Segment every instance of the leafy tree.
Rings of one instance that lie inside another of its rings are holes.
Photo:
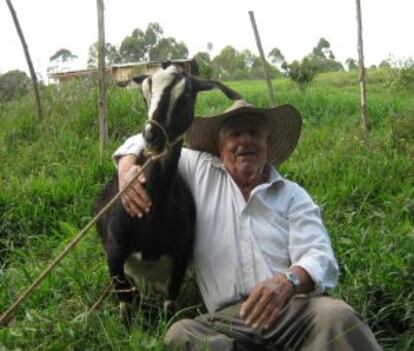
[[[309,60],[313,61],[313,66],[315,66],[318,72],[341,71],[345,70],[342,65],[339,61],[335,61],[335,56],[332,51],[330,47],[330,43],[324,38],[320,38],[317,45],[313,48],[312,53],[308,56]]]
[[[0,102],[9,101],[24,95],[28,92],[29,88],[30,80],[26,73],[22,71],[18,70],[12,70],[0,76]]]
[[[186,46],[183,42],[177,42],[174,38],[171,37],[167,38],[161,38],[155,46],[150,49],[149,56],[149,61],[159,60],[161,61],[177,59],[184,59],[188,57],[188,50]]]
[[[124,38],[121,44],[119,52],[122,62],[137,62],[147,60],[166,60],[187,58],[188,54],[188,50],[186,46],[183,42],[177,42],[177,40],[171,37],[163,38],[164,31],[158,23],[149,23],[145,31],[145,32],[138,28],[134,29],[131,35]]]
[[[391,68],[391,65],[389,61],[387,60],[382,60],[379,65],[379,68]]]
[[[108,43],[105,44],[104,55],[105,53],[105,62],[107,65],[111,65],[122,62],[121,61],[121,57],[118,51],[115,46],[108,42]],[[92,68],[93,67],[97,67],[98,63],[98,42],[93,43],[89,48],[89,55],[87,63],[88,67]]]
[[[309,56],[307,56],[300,62],[296,60],[289,64],[285,62],[282,67],[286,72],[289,78],[295,82],[303,92],[308,86],[314,78],[317,73],[317,67],[314,60]]]
[[[349,59],[346,59],[345,63],[347,66],[349,71],[356,70],[358,69],[358,65],[355,59],[351,58],[347,58]]]
[[[122,62],[136,62],[141,61],[145,59],[146,52],[145,35],[143,31],[136,27],[133,31],[131,35],[124,38],[121,44],[119,52],[121,57]],[[151,36],[148,33],[147,38]]]
[[[205,52],[199,52],[195,54],[193,58],[196,62],[198,67],[200,76],[204,78],[208,79],[212,78],[213,70],[211,63],[211,59],[209,53]]]
[[[231,77],[233,72],[237,69],[237,65],[238,65],[237,61],[238,51],[231,46],[227,46],[212,60],[213,72],[213,77],[216,79],[227,80]]]
[[[228,80],[262,79],[263,79],[263,71],[262,62],[260,58],[252,53],[250,50],[244,50],[240,52],[230,46],[226,46],[212,61],[213,73],[213,78],[217,79]],[[269,71],[272,78],[281,74],[276,67],[268,64]]]
[[[391,87],[397,90],[403,90],[408,91],[413,94],[414,90],[414,60],[410,58],[404,61],[393,62],[393,66],[388,62],[386,62],[390,65],[391,77]]]
[[[324,37],[320,38],[316,47],[314,47],[312,52],[313,56],[318,57],[324,59],[335,59],[335,57],[331,49],[330,48],[330,44]]]
[[[63,49],[60,49],[48,59],[51,62],[65,63],[69,61],[71,61],[77,58],[77,56],[73,54],[72,53],[71,51],[65,48],[61,48]]]
[[[285,58],[284,56],[278,48],[274,48],[269,52],[268,56],[271,62],[275,65],[279,65],[283,64],[284,61],[285,63]]]

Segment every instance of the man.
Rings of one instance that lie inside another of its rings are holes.
[[[197,208],[196,235],[194,250],[194,263],[199,287],[209,313],[192,320],[181,320],[172,325],[165,338],[166,345],[181,350],[262,350],[298,349],[309,350],[375,350],[380,349],[370,329],[349,306],[324,294],[336,285],[338,269],[329,238],[321,219],[319,210],[305,190],[298,185],[281,177],[272,164],[278,165],[286,159],[295,148],[300,134],[301,120],[299,113],[291,106],[285,105],[270,109],[256,108],[239,99],[225,114],[207,118],[196,118],[187,135],[188,149],[183,149],[179,164],[179,171],[192,191]],[[129,181],[139,166],[135,165],[138,153],[145,146],[139,134],[127,140],[113,155],[118,162],[121,187]],[[150,210],[151,202],[141,185],[146,182],[142,176],[122,200],[129,215],[140,217]]]

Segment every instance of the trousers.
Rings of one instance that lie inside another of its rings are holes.
[[[237,303],[211,314],[200,315],[194,319],[185,319],[175,322],[167,331],[164,342],[168,350],[203,351],[247,351],[270,350],[314,350],[319,351],[326,350],[339,351],[358,350],[365,351],[381,349],[369,327],[351,307],[341,300],[325,296],[295,295],[284,308],[281,316],[273,328],[268,330],[254,329],[245,325],[244,321],[240,319],[239,314],[241,303]]]

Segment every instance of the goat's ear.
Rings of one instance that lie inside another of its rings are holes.
[[[233,90],[225,85],[217,81],[211,80],[207,80],[194,77],[193,76],[193,81],[195,88],[196,91],[198,92],[211,90],[216,88],[222,91],[229,99],[233,100],[237,100],[242,99],[241,95],[237,92]]]
[[[133,81],[138,84],[141,85],[144,80],[149,76],[144,74],[142,75],[140,75],[133,77],[132,78]]]

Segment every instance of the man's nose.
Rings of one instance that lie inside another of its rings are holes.
[[[240,135],[239,139],[241,143],[247,144],[251,143],[252,139],[252,137],[250,133],[246,131],[241,133],[240,134]]]

